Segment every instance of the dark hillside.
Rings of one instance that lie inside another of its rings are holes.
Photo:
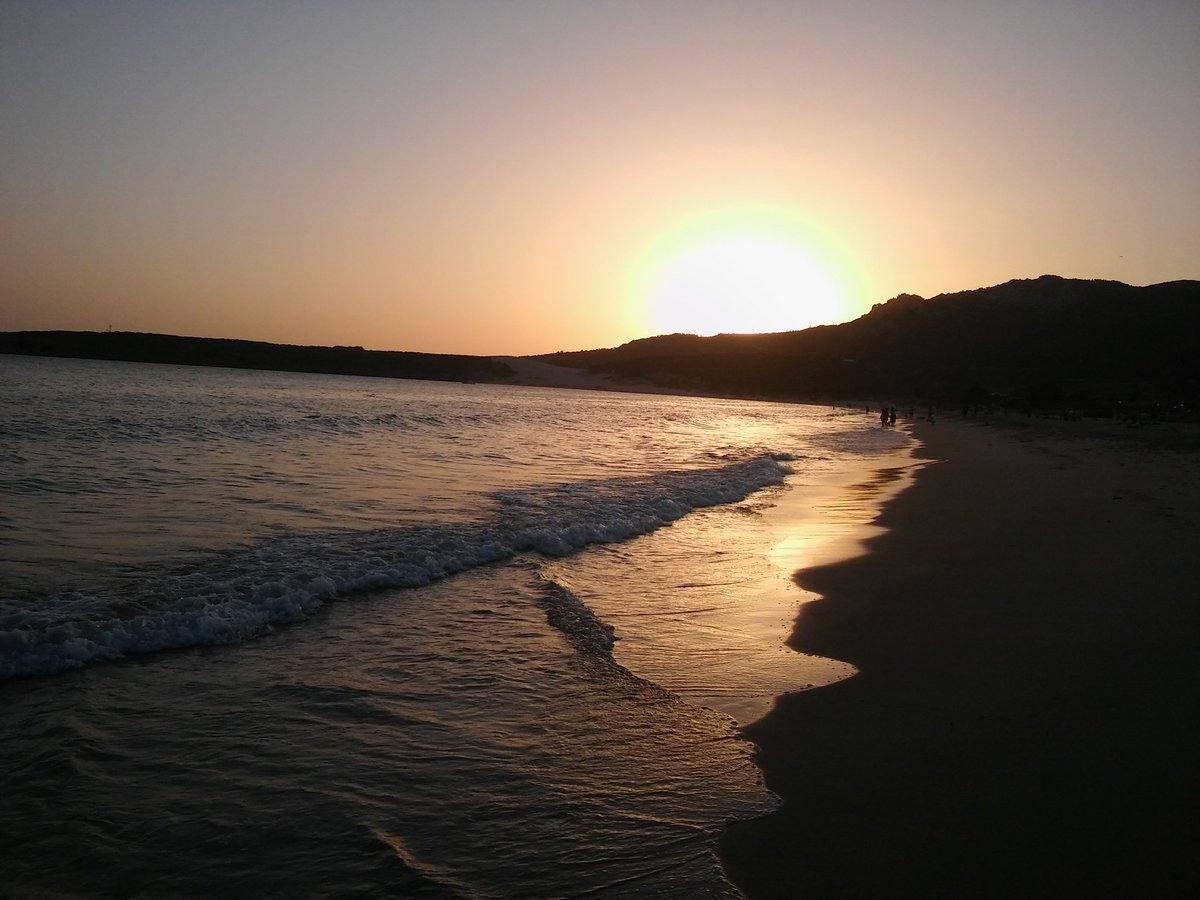
[[[486,357],[391,351],[371,351],[358,347],[299,346],[240,340],[187,337],[149,333],[111,332],[29,331],[25,332],[0,332],[0,353],[283,371],[453,381],[496,381],[513,374],[510,366]]]
[[[701,337],[677,334],[634,341],[613,349],[546,355],[542,360],[617,376],[647,379],[664,386],[780,398],[926,398],[955,402],[982,397],[1000,398],[1015,405],[1107,407],[1118,401],[1195,406],[1200,395],[1200,281],[1179,281],[1138,288],[1115,281],[1075,280],[1046,276],[925,299],[903,293],[849,323],[774,334]]]

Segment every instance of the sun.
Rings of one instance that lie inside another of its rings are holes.
[[[842,297],[834,280],[817,261],[813,251],[798,235],[743,228],[699,234],[671,248],[652,269],[646,285],[650,325],[659,332],[685,332],[706,335],[721,333],[756,333],[792,330],[839,321],[844,315]]]

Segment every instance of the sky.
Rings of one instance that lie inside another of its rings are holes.
[[[938,2],[664,2],[227,2],[0,2],[0,329],[115,329],[442,352],[516,354],[610,346],[652,333],[779,330],[850,319],[900,291],[931,295],[1049,273],[1143,284],[1200,276],[1200,8],[1195,2]]]

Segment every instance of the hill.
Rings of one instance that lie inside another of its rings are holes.
[[[1137,288],[1117,281],[1067,279],[1050,275],[929,298],[900,294],[851,322],[785,333],[701,337],[679,334],[636,340],[612,349],[547,354],[537,359],[622,379],[639,379],[670,388],[784,399],[898,399],[1001,403],[1036,408],[1075,406],[1091,411],[1110,409],[1119,402],[1164,406],[1194,418],[1200,411],[1200,281],[1178,281]]]
[[[188,337],[148,333],[122,332],[27,331],[23,332],[0,332],[0,353],[282,371],[452,381],[499,381],[513,375],[508,364],[485,357],[393,351],[372,351],[357,347],[300,346],[241,340]]]

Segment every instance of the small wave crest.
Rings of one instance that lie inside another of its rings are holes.
[[[759,456],[715,468],[663,472],[644,477],[595,480],[543,486],[497,494],[498,516],[485,522],[339,532],[300,532],[247,546],[190,570],[149,574],[134,588],[69,592],[37,599],[0,600],[0,679],[44,675],[133,654],[199,645],[239,643],[279,625],[302,621],[328,601],[360,593],[423,586],[456,573],[532,551],[555,557],[571,553],[591,544],[620,541],[655,530],[698,508],[737,502],[763,487],[779,483],[789,471],[781,454]]]
[[[592,610],[573,592],[565,585],[548,577],[543,573],[541,579],[543,601],[548,623],[563,633],[574,647],[581,652],[611,662],[616,639],[614,628],[598,618]]]
[[[601,620],[560,576],[553,577],[543,570],[539,574],[541,602],[549,624],[563,634],[582,660],[584,670],[611,683],[621,683],[630,692],[645,700],[659,701],[676,699],[676,695],[660,685],[637,675],[615,660],[614,650],[617,639],[614,627]]]

